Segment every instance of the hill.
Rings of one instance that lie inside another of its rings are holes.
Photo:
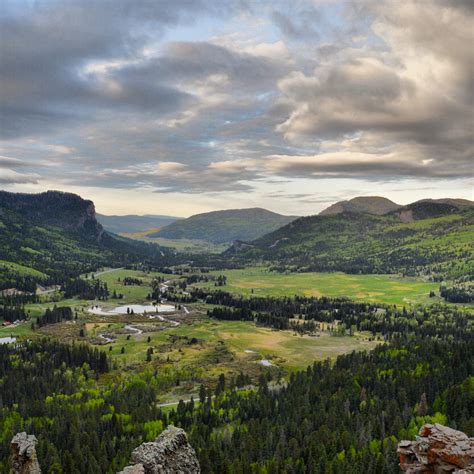
[[[300,218],[280,229],[250,243],[238,242],[227,251],[228,255],[235,254],[237,259],[250,260],[262,259],[273,263],[276,268],[298,271],[343,271],[349,273],[403,273],[407,275],[429,274],[436,278],[446,277],[453,278],[474,276],[474,207],[427,201],[420,201],[383,215],[375,215],[350,212],[328,215],[320,215]]]
[[[195,215],[183,220],[172,223],[154,234],[150,234],[149,237],[158,237],[172,239],[193,239],[209,241],[215,243],[228,243],[238,240],[251,240],[256,239],[285,225],[297,218],[293,216],[285,216],[260,208],[250,208],[248,209],[236,209],[210,212]]]
[[[180,219],[177,217],[157,215],[126,215],[122,216],[112,215],[105,215],[97,213],[96,215],[97,219],[103,226],[106,230],[116,234],[129,233],[136,233],[143,232],[154,229],[158,229],[168,225]]]
[[[377,215],[384,215],[403,206],[395,203],[387,198],[374,196],[363,197],[356,197],[350,200],[337,202],[326,209],[320,212],[320,215],[328,215],[339,214],[344,212],[365,213]]]
[[[4,288],[15,281],[22,283],[27,276],[31,279],[40,272],[44,276],[41,280],[50,283],[61,281],[66,276],[75,275],[103,266],[120,265],[145,258],[162,259],[164,254],[160,247],[131,240],[108,234],[97,221],[93,202],[82,198],[74,194],[52,191],[39,194],[12,193],[1,191],[0,196],[0,280],[0,285]]]

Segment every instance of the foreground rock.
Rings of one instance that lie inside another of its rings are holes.
[[[461,474],[474,473],[474,438],[470,438],[464,433],[439,424],[425,424],[420,430],[419,435],[415,441],[410,441],[404,440],[399,443],[397,451],[400,457],[400,469],[408,474],[424,474],[433,473],[437,474],[448,473],[454,473]]]
[[[41,474],[41,470],[37,458],[35,446],[36,446],[37,440],[34,435],[28,435],[26,432],[16,433],[11,442],[11,450],[12,454],[11,458],[12,462],[13,474]]]
[[[185,431],[170,425],[167,429],[158,436],[154,442],[143,443],[132,452],[132,465],[125,468],[120,474],[200,474],[200,468],[195,451],[189,443]]]

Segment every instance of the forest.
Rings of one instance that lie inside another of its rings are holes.
[[[45,473],[113,473],[127,463],[131,450],[143,441],[152,440],[169,422],[182,427],[188,432],[204,473],[398,473],[396,445],[398,439],[413,437],[422,423],[437,421],[474,435],[474,320],[469,312],[443,306],[406,309],[387,306],[383,313],[371,305],[356,303],[346,299],[314,298],[237,298],[218,290],[212,300],[220,304],[208,312],[212,318],[236,317],[245,319],[271,317],[290,323],[287,314],[298,314],[307,322],[342,322],[349,327],[353,325],[383,336],[385,342],[370,352],[354,352],[340,356],[331,364],[330,360],[312,363],[306,370],[292,373],[288,379],[275,378],[270,371],[262,373],[258,381],[252,382],[242,374],[238,379],[227,379],[223,374],[212,384],[201,387],[199,396],[165,411],[156,404],[162,385],[160,370],[147,363],[135,374],[119,373],[111,379],[108,374],[115,373],[114,362],[106,352],[81,343],[65,344],[49,339],[40,339],[15,345],[0,346],[0,380],[2,384],[0,403],[0,470],[8,473],[8,441],[18,431],[26,430],[38,436],[38,456]],[[47,324],[73,317],[70,308],[45,313],[41,320]]]

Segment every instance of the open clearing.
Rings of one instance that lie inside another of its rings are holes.
[[[291,296],[295,295],[312,296],[346,297],[357,300],[381,303],[403,305],[408,304],[442,302],[441,298],[437,297],[429,298],[430,291],[438,292],[439,283],[428,282],[417,278],[402,277],[395,275],[350,275],[338,272],[330,273],[295,273],[285,274],[270,272],[264,267],[253,267],[243,269],[214,272],[216,274],[225,274],[227,278],[227,285],[221,289],[234,293],[258,296]],[[198,285],[204,287],[209,286],[205,282]]]
[[[256,364],[262,359],[269,360],[275,365],[289,370],[304,369],[315,360],[334,358],[341,354],[356,350],[367,350],[375,347],[377,341],[370,341],[368,334],[358,334],[354,336],[335,337],[323,332],[320,336],[300,336],[290,331],[277,331],[267,328],[259,327],[250,322],[210,320],[206,318],[192,323],[153,332],[147,332],[137,335],[122,333],[126,324],[90,325],[86,326],[90,335],[106,329],[110,331],[116,330],[116,340],[110,344],[110,354],[126,365],[145,361],[147,348],[153,347],[157,358],[168,360],[179,368],[200,368],[209,371],[233,369],[237,370],[241,365]],[[169,345],[170,337],[186,338],[186,342],[194,338],[199,342],[192,344],[172,345],[164,352],[160,346]],[[120,353],[124,347],[124,354]]]
[[[121,233],[122,236],[135,239],[158,244],[160,246],[174,249],[180,252],[189,253],[220,253],[227,249],[230,244],[214,244],[214,243],[202,240],[190,239],[170,239],[159,237],[150,237],[156,230],[154,231],[149,231],[138,233]]]

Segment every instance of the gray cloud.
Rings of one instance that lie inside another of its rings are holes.
[[[290,8],[288,2],[221,2],[198,0],[159,1],[45,1],[20,7],[17,2],[6,2],[0,17],[0,136],[5,138],[0,157],[1,183],[32,183],[46,176],[48,180],[92,186],[133,188],[143,186],[163,192],[202,193],[252,191],[263,181],[303,178],[361,178],[381,181],[403,177],[456,178],[472,175],[473,144],[472,139],[472,17],[474,13],[471,2],[405,2],[365,0],[354,2],[299,1]],[[220,25],[219,34],[206,33],[209,18]],[[311,195],[288,192],[287,198],[309,202]]]
[[[284,35],[292,39],[303,40],[308,38],[315,39],[319,39],[318,27],[321,20],[321,15],[316,9],[310,8],[297,11],[293,9],[289,15],[277,10],[272,13],[272,19]]]
[[[75,1],[53,1],[36,2],[32,7],[16,8],[6,5],[0,20],[0,59],[1,63],[0,84],[1,98],[0,135],[9,138],[51,131],[67,123],[74,126],[94,118],[92,114],[102,107],[126,108],[131,107],[152,109],[158,114],[177,110],[189,99],[188,95],[168,85],[154,83],[124,82],[116,90],[90,76],[84,76],[82,70],[91,61],[131,61],[140,57],[143,46],[151,36],[156,37],[164,33],[167,28],[183,23],[193,23],[198,16],[220,14],[227,7],[200,0],[156,1],[147,0],[133,3],[126,0],[73,2]]]

